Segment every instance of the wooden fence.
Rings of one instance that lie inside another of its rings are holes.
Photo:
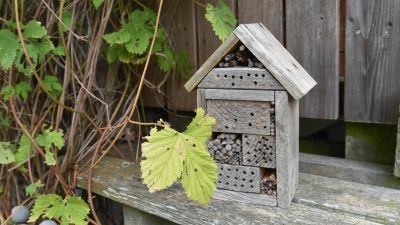
[[[396,0],[239,0],[223,0],[237,16],[239,24],[244,23],[262,22],[303,66],[318,83],[316,87],[300,101],[300,116],[309,118],[330,119],[337,119],[339,115],[339,109],[343,107],[345,121],[374,123],[393,124],[397,122],[397,115],[400,102],[400,47],[400,1]],[[221,43],[214,34],[211,25],[204,19],[205,9],[187,0],[166,0],[164,4],[164,15],[162,23],[177,51],[186,50],[190,51],[190,59],[194,64],[193,73],[202,65]],[[162,105],[170,109],[174,108],[178,110],[193,111],[196,107],[196,92],[188,93],[183,86],[187,80],[177,76],[173,80],[171,77],[163,88],[168,97],[168,101],[158,93],[154,95],[145,89],[146,106],[158,107]],[[339,92],[340,77],[344,77],[344,92]],[[215,5],[218,0],[198,0],[203,4],[210,3]],[[152,79],[157,83],[162,77],[155,75]],[[344,98],[344,105],[339,104],[339,98]],[[158,101],[153,98],[157,97]]]

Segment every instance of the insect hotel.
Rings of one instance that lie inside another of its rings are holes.
[[[235,201],[274,206],[285,208],[289,206],[298,185],[299,163],[299,101],[316,83],[313,79],[268,30],[262,23],[239,25],[234,31],[201,67],[185,85],[187,90],[191,91],[197,88],[197,104],[204,109],[218,121],[213,128],[212,138],[208,140],[207,147],[218,166],[218,180],[216,184],[218,190],[214,192],[214,198]]]

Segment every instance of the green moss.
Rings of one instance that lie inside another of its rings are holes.
[[[393,165],[395,157],[396,140],[397,130],[397,126],[395,125],[372,124],[352,123],[346,123],[346,158],[351,159],[372,162]]]

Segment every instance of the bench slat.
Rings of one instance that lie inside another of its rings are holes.
[[[148,213],[156,215],[179,224],[272,224],[276,223],[291,224],[376,224],[377,219],[386,223],[400,224],[400,217],[398,208],[400,204],[400,191],[376,187],[381,195],[377,196],[371,193],[373,186],[361,184],[355,189],[355,183],[300,173],[299,186],[294,201],[288,209],[218,200],[213,199],[208,205],[200,205],[188,199],[179,185],[175,185],[164,191],[150,194],[140,178],[140,168],[138,164],[111,157],[105,157],[93,171],[92,192]],[[87,189],[87,175],[78,177],[76,186]],[[365,209],[364,205],[370,206],[375,205],[368,210]],[[336,190],[337,186],[342,187],[340,191]],[[369,190],[357,194],[360,190]],[[351,196],[347,196],[345,192],[348,192]],[[351,203],[347,202],[346,197]]]

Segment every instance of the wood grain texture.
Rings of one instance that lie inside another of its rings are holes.
[[[185,85],[186,90],[190,92],[194,90],[197,86],[203,79],[208,73],[211,69],[213,69],[218,62],[230,51],[232,51],[232,49],[236,49],[239,44],[239,41],[237,37],[233,34],[231,34],[218,48],[214,53],[210,54],[210,56],[201,66]]]
[[[236,166],[225,164],[216,163],[218,168],[218,180],[216,183],[217,188],[241,192],[256,193],[260,193],[260,185],[261,179],[263,175],[261,170],[257,167],[240,166]]]
[[[400,47],[399,43],[400,31],[400,1],[394,0],[379,1],[377,0],[353,0],[346,3],[346,47],[345,51],[346,57],[345,106],[345,121],[373,123],[396,124],[398,117],[398,105],[400,105],[400,77],[398,74],[400,70]]]
[[[247,134],[243,134],[243,165],[260,167],[267,168],[276,168],[276,158],[275,141],[275,137],[259,135]]]
[[[208,88],[231,89],[240,89],[263,90],[284,90],[283,86],[265,69],[242,67],[233,67],[231,68],[215,68],[211,70],[198,86],[200,88]]]
[[[191,70],[190,76],[195,72],[198,67],[197,40],[197,27],[195,11],[196,5],[189,1],[173,1],[173,4],[163,4],[163,27],[167,29],[167,34],[171,36],[171,41],[174,47],[174,50],[178,53],[184,51],[188,51],[188,61],[193,62],[194,67]],[[167,103],[168,109],[173,109],[185,111],[193,111],[196,107],[196,92],[188,93],[184,87],[184,85],[188,80],[188,78],[184,78],[179,75],[179,71],[176,71],[176,75],[169,78],[166,85],[166,92],[169,99]]]
[[[200,88],[198,89],[197,90],[197,107],[200,107],[204,109],[205,111],[207,108],[205,94],[206,93],[206,89],[202,89]]]
[[[233,191],[218,189],[214,191],[213,199],[228,201],[232,202],[238,202],[250,204],[254,205],[254,204],[258,205],[271,206],[277,206],[276,196],[269,196],[265,194],[245,193],[244,193]]]
[[[339,116],[339,28],[340,21],[339,4],[340,0],[331,0],[327,1],[315,0],[305,0],[301,1],[295,0],[287,0],[286,3],[286,48],[313,78],[318,83],[300,102],[300,116],[303,117],[323,119],[337,119]]]
[[[206,89],[206,99],[210,99],[231,100],[237,100],[254,101],[258,101],[267,102],[274,101],[274,92],[272,91],[247,90],[230,90],[210,89]]]
[[[263,23],[279,42],[283,44],[284,36],[283,24],[284,22],[284,15],[283,0],[252,0],[251,2],[245,1],[238,1],[238,18],[239,24],[257,23],[259,22]]]
[[[155,216],[151,214],[144,212],[132,207],[125,205],[123,205],[123,209],[124,223],[126,225],[140,224],[141,225],[152,225],[156,224],[159,225],[175,225],[176,223],[171,222],[163,218]]]
[[[276,207],[267,207],[263,205],[226,201],[212,199],[208,205],[201,205],[188,199],[180,185],[174,185],[160,192],[150,193],[141,178],[140,167],[138,163],[130,162],[106,156],[93,170],[92,181],[92,192],[140,210],[169,220],[179,224],[193,224],[197,225],[212,224],[241,224],[245,225],[256,224],[292,224],[296,225],[305,224],[317,225],[324,224],[361,224],[366,225],[379,223],[390,224],[400,224],[400,191],[392,189],[350,182],[302,173],[300,175],[300,184],[294,201],[289,209],[283,209]],[[77,187],[87,189],[87,175],[77,177]]]
[[[214,117],[218,123],[213,127],[213,132],[242,133],[270,135],[270,102],[237,101],[219,100],[213,100],[209,99],[207,102],[207,113]]]
[[[275,91],[275,107],[276,129],[276,167],[278,184],[277,185],[277,196],[278,206],[284,208],[289,207],[294,194],[298,185],[299,163],[299,114],[298,101],[293,98],[286,92],[280,91]]]
[[[234,33],[240,40],[270,72],[293,97],[297,100],[301,98],[315,86],[316,82],[279,42],[262,24],[244,24],[240,25],[235,29]]]

